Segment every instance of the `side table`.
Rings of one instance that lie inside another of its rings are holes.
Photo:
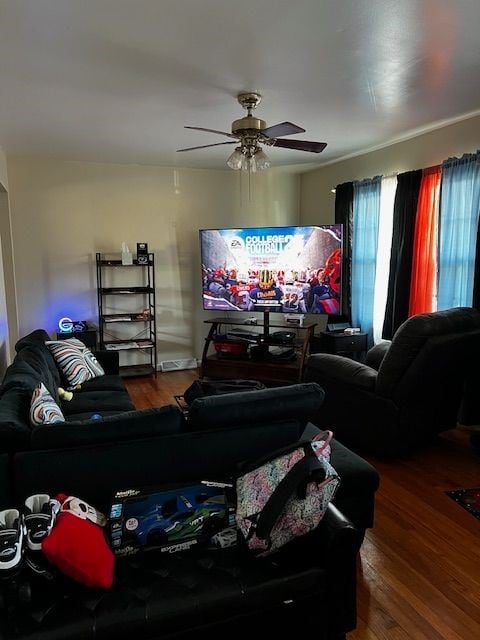
[[[71,338],[76,338],[83,342],[86,346],[95,351],[97,347],[97,333],[96,329],[88,329],[85,331],[59,332],[57,332],[57,340],[65,340]]]
[[[330,332],[321,332],[316,343],[315,347],[311,352],[320,352],[341,355],[346,355],[360,361],[364,359],[368,346],[368,334],[362,332],[353,334],[349,334]]]

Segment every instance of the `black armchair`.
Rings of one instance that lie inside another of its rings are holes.
[[[338,355],[320,354],[311,355],[306,362],[305,380],[319,382],[325,392],[325,401],[314,422],[320,427],[332,427],[337,439],[348,447],[380,456],[403,455],[415,447],[429,441],[438,433],[456,427],[460,414],[465,407],[465,389],[471,388],[480,355],[480,312],[472,308],[463,307],[413,316],[405,321],[395,334],[391,342],[375,346],[367,355],[365,365]],[[471,415],[473,401],[469,397],[468,405]]]

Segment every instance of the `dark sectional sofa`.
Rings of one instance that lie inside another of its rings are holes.
[[[59,386],[66,386],[45,343],[48,335],[39,329],[17,343],[15,360],[7,371],[0,392],[0,509],[21,505],[27,496],[40,492],[73,494],[106,511],[114,490],[229,477],[237,471],[240,461],[253,460],[317,431],[308,420],[318,412],[323,401],[323,390],[313,383],[196,399],[190,408],[188,418],[174,405],[136,412],[118,372],[115,352],[96,354],[107,374],[84,384],[70,403],[61,403],[68,422],[31,428],[27,417],[32,391],[42,380],[54,397]],[[300,623],[321,638],[338,639],[355,626],[355,561],[365,528],[373,525],[374,497],[378,484],[378,474],[366,461],[333,440],[332,462],[343,481],[322,523],[314,533],[293,542],[275,559],[252,559],[240,548],[171,555],[167,558],[154,552],[117,561],[114,588],[105,593],[56,584],[35,586],[31,603],[23,608],[20,616],[16,608],[0,619],[0,638],[115,638],[133,635],[146,639],[186,637],[196,630],[207,630],[213,638],[225,635],[240,637],[268,612],[272,631],[293,628]],[[101,414],[101,419],[92,419],[92,414]]]
[[[73,391],[73,399],[69,402],[59,401],[58,388],[68,388],[68,383],[61,374],[49,349],[44,343],[51,339],[44,330],[39,329],[18,341],[15,348],[17,353],[13,362],[7,369],[0,390],[0,452],[87,444],[158,435],[160,418],[162,433],[177,432],[182,419],[175,407],[171,406],[136,411],[123,381],[118,374],[118,353],[105,351],[97,354],[106,374],[87,381],[81,385],[81,389]],[[54,399],[59,403],[68,423],[68,429],[62,424],[44,425],[32,428],[29,418],[30,401],[34,390],[42,381]],[[95,419],[100,414],[101,420]]]

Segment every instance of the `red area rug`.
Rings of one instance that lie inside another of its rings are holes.
[[[462,507],[473,515],[478,519],[480,519],[480,487],[477,487],[469,489],[463,489],[448,491],[445,493]]]

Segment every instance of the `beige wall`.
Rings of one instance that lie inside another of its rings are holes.
[[[7,162],[5,154],[1,146],[0,147],[0,191],[3,185],[4,191],[8,191],[8,185],[7,166]]]
[[[301,176],[301,203],[300,208],[301,222],[305,224],[328,223],[333,221],[335,196],[330,189],[343,182],[419,169],[438,164],[449,157],[456,156],[475,151],[480,148],[480,115],[387,147],[324,167]]]
[[[245,180],[240,191],[240,176],[235,172],[102,164],[9,158],[8,165],[13,242],[16,261],[16,281],[20,336],[40,326],[52,334],[59,318],[65,316],[97,322],[95,252],[118,252],[124,241],[135,251],[137,241],[147,242],[156,259],[158,361],[200,356],[206,328],[201,321],[213,315],[201,311],[198,228],[218,227],[296,224],[299,218],[299,176],[277,169],[253,176],[251,199],[248,198],[248,185]]]
[[[15,297],[13,279],[13,262],[11,241],[8,196],[8,181],[6,156],[0,146],[0,380],[11,359],[11,343],[14,339],[14,332],[8,329],[16,324],[11,322],[15,314]]]
[[[1,380],[10,361],[9,338],[8,323],[5,282],[3,272],[3,261],[2,242],[0,242],[0,378]],[[1,202],[0,205],[0,217],[2,213],[1,210]],[[5,194],[0,193],[0,197]]]

